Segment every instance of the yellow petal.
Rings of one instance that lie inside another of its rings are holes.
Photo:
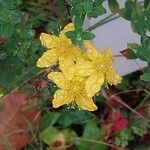
[[[105,48],[103,52],[102,53],[102,61],[103,65],[108,66],[112,65],[113,61],[113,56],[112,49],[108,48],[106,50]]]
[[[77,60],[76,69],[76,74],[82,76],[87,76],[92,75],[95,71],[93,65],[94,64],[90,61],[79,60],[78,62]]]
[[[108,83],[112,85],[112,84],[115,85],[119,84],[121,82],[122,78],[112,67],[109,67],[108,72],[106,74],[106,79]]]
[[[71,80],[73,77],[75,73],[75,64],[73,60],[71,59],[61,57],[59,60],[59,63],[61,71],[63,72],[68,80]]]
[[[48,74],[48,78],[54,82],[57,86],[64,89],[68,89],[70,85],[70,83],[68,79],[66,77],[62,72],[52,72]]]
[[[85,41],[84,43],[84,47],[87,49],[86,53],[88,58],[93,61],[96,61],[101,60],[102,55],[101,54],[97,48],[95,48],[93,44],[89,41]]]
[[[87,94],[89,97],[93,97],[94,95],[100,91],[101,87],[102,86],[104,82],[104,78],[103,74],[94,74],[89,77],[88,78],[86,81],[85,89],[86,89]]]
[[[74,24],[73,23],[69,23],[69,24],[65,26],[63,30],[61,31],[60,36],[61,37],[62,36],[66,36],[65,33],[69,31],[73,31],[74,29]]]
[[[59,42],[59,38],[56,36],[44,33],[41,33],[40,39],[43,46],[49,49],[52,48],[57,47],[57,46]]]
[[[57,108],[65,104],[67,105],[73,101],[75,96],[74,95],[74,94],[67,90],[63,90],[59,89],[61,90],[57,90],[54,96],[54,98],[52,102],[54,108]]]
[[[46,67],[48,67],[54,65],[58,60],[58,54],[56,50],[54,49],[53,49],[46,51],[42,56],[42,57],[38,59],[37,64],[37,66],[41,68]]]
[[[89,97],[84,93],[82,94],[75,98],[77,99],[75,100],[77,105],[79,105],[77,106],[83,110],[94,111],[98,108],[97,107],[94,103],[92,98]]]

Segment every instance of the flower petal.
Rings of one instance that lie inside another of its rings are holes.
[[[79,60],[78,62],[77,60],[76,70],[76,74],[82,76],[86,77],[87,76],[92,75],[94,72],[95,71],[93,67],[93,63],[90,61]]]
[[[67,79],[65,75],[61,72],[52,72],[48,74],[48,78],[54,82],[57,86],[64,89],[68,89],[70,84],[69,80]]]
[[[69,31],[73,31],[74,29],[74,24],[73,23],[69,23],[69,24],[64,27],[64,28],[60,33],[60,38],[62,36],[66,36],[65,33]]]
[[[70,81],[72,79],[75,73],[75,64],[73,60],[71,59],[63,58],[63,57],[59,59],[59,63],[61,71],[65,74],[66,78],[68,78]]]
[[[77,99],[75,100],[77,105],[79,105],[77,106],[83,110],[94,111],[98,108],[97,107],[94,103],[92,98],[87,96],[85,93],[82,94],[75,98]]]
[[[111,48],[107,48],[103,50],[105,51],[102,52],[102,62],[104,66],[111,66],[113,62],[113,56],[112,49]]]
[[[65,104],[67,104],[67,105],[73,101],[75,96],[74,95],[74,94],[67,90],[63,90],[59,89],[61,90],[57,90],[54,96],[54,98],[52,102],[54,108],[57,108]]]
[[[40,39],[43,46],[49,49],[52,48],[57,47],[57,46],[59,42],[59,38],[56,36],[44,33],[41,33]]]
[[[56,50],[54,49],[53,49],[46,51],[42,56],[42,57],[38,59],[37,64],[37,66],[41,68],[46,67],[48,67],[54,65],[56,62],[57,64],[58,59],[58,55]]]
[[[109,67],[107,72],[106,73],[106,79],[108,83],[112,85],[112,84],[115,85],[119,84],[121,82],[122,78],[112,67]]]
[[[103,74],[94,74],[89,77],[88,78],[86,81],[85,89],[86,89],[87,94],[89,97],[93,97],[94,95],[100,91],[101,87],[102,86],[104,82],[104,78]]]
[[[85,41],[84,44],[84,46],[87,50],[87,56],[90,60],[95,61],[101,60],[102,55],[101,54],[97,48],[94,48],[96,47],[92,44],[93,43],[89,41]]]

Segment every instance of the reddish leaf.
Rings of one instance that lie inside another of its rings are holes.
[[[0,37],[0,46],[4,44],[5,44],[6,40],[5,38]]]
[[[11,93],[13,94],[9,94],[4,101],[4,109],[1,113],[0,111],[0,138],[3,140],[0,140],[0,150],[6,150],[6,146],[10,145],[12,146],[11,149],[19,150],[27,144],[29,144],[28,143],[32,137],[28,129],[28,124],[26,120],[33,124],[33,121],[35,117],[38,112],[36,109],[34,109],[26,111],[22,111],[21,107],[22,108],[28,101],[29,97],[27,94]]]
[[[125,49],[120,52],[124,57],[126,57],[128,60],[129,58],[129,49]]]

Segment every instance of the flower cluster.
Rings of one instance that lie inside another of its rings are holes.
[[[114,69],[112,65],[113,63],[113,55],[111,49],[106,49],[101,53],[94,47],[90,41],[85,41],[82,49],[72,44],[71,40],[66,37],[65,32],[74,30],[74,25],[70,22],[61,32],[59,36],[56,36],[48,34],[42,33],[40,38],[42,45],[48,49],[37,62],[37,66],[42,68],[45,67],[49,67],[58,63],[60,71],[54,72],[50,72],[47,77],[54,82],[59,88],[55,93],[54,98],[52,102],[55,109],[65,104],[70,105],[77,105],[80,109],[84,110],[93,111],[97,109],[97,107],[94,103],[92,99],[94,95],[100,91],[102,86],[107,83],[115,85],[121,82],[121,78],[117,72]]]

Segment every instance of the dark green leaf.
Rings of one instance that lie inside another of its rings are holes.
[[[150,73],[144,73],[144,74],[140,76],[140,78],[141,80],[149,82],[150,80]]]
[[[108,4],[110,9],[112,12],[113,13],[118,13],[119,11],[119,5],[117,1],[118,0],[108,0]]]
[[[73,124],[80,124],[84,123],[89,120],[93,118],[92,114],[88,112],[76,110],[61,110],[60,112],[60,116],[58,120],[58,122],[61,126],[66,127],[68,127]]]
[[[1,24],[0,27],[0,37],[2,37],[8,39],[12,36],[14,30],[14,26],[12,24],[4,23],[6,24]]]
[[[150,1],[148,0],[144,0],[144,4],[145,10],[148,6],[149,4],[150,6]],[[150,9],[150,8],[149,7],[149,9]]]
[[[83,138],[84,140],[84,138],[89,139],[93,139],[98,140],[98,141],[103,139],[104,135],[104,134],[103,130],[98,127],[96,123],[97,122],[91,121],[89,121],[86,125],[82,136]],[[79,150],[107,150],[108,148],[107,146],[100,144],[94,143],[94,144],[91,142],[82,140],[80,143],[80,141],[76,143]]]
[[[86,13],[90,13],[92,11],[93,5],[93,1],[89,0],[86,0],[84,3],[84,9]]]
[[[120,15],[124,18],[128,20],[131,20],[131,14],[134,6],[135,6],[132,0],[127,0],[125,3],[125,8],[124,8],[120,11]]]
[[[83,32],[82,34],[82,38],[85,40],[91,40],[95,38],[95,34],[94,34],[90,32]]]
[[[40,127],[42,131],[48,128],[49,127],[54,125],[58,119],[60,114],[58,113],[53,112],[49,112],[47,113],[43,116],[42,117],[40,121]]]

